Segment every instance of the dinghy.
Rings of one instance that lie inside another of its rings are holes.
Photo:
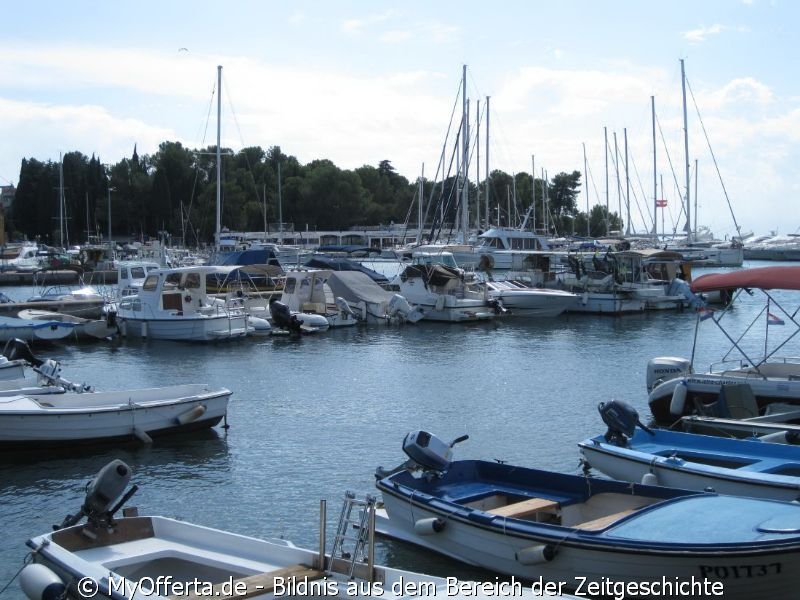
[[[800,582],[800,504],[720,495],[545,471],[508,464],[475,460],[452,461],[452,446],[424,431],[408,433],[402,447],[410,459],[395,470],[375,472],[385,508],[376,522],[377,531],[477,566],[525,579],[564,583],[580,597],[592,586],[595,595],[606,597],[648,596],[665,598],[722,596],[726,599],[793,598]]]
[[[420,574],[374,564],[374,496],[360,500],[347,493],[330,555],[326,551],[326,502],[321,501],[319,551],[305,550],[284,539],[259,539],[164,517],[139,516],[135,508],[124,509],[122,518],[114,516],[137,489],[129,486],[131,470],[123,461],[113,460],[89,483],[84,502],[78,514],[68,516],[53,530],[28,540],[32,561],[20,573],[20,585],[27,598],[34,600],[63,597],[126,600],[193,598],[301,598],[384,599],[391,600],[445,597],[456,600],[508,596],[533,599],[542,596],[519,582],[469,582]],[[357,525],[356,534],[350,534],[351,524]]]

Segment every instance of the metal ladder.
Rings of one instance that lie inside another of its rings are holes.
[[[371,526],[373,522],[371,517],[374,513],[376,497],[369,494],[363,499],[357,498],[353,492],[346,491],[336,533],[334,538],[330,561],[326,573],[331,574],[334,568],[334,564],[337,559],[345,561],[347,565],[347,576],[352,579],[356,563],[367,559],[371,575],[373,566],[371,540]],[[365,558],[365,548],[368,550]],[[356,515],[352,514],[356,508]]]

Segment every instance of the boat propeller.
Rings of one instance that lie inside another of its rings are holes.
[[[453,440],[449,444],[428,432],[421,430],[408,433],[405,437],[403,443],[403,450],[410,459],[394,468],[388,470],[379,466],[376,470],[375,476],[379,479],[389,476],[404,470],[412,472],[421,471],[428,476],[440,476],[449,468],[452,458],[452,449],[454,445],[468,439],[468,435],[463,435]]]
[[[604,423],[609,427],[604,437],[606,441],[620,447],[625,447],[627,444],[627,440],[633,436],[637,425],[649,434],[653,435],[653,431],[647,427],[640,421],[638,413],[633,407],[622,401],[613,400],[609,402],[600,402],[598,406],[598,410]]]
[[[78,523],[85,516],[89,525],[94,529],[102,527],[109,528],[114,526],[114,515],[139,488],[135,485],[125,492],[130,481],[131,471],[128,465],[119,459],[115,459],[102,468],[98,473],[86,486],[86,494],[84,502],[78,513],[74,515],[67,515],[61,524],[53,526],[54,530],[70,527]],[[119,498],[119,502],[114,503]]]

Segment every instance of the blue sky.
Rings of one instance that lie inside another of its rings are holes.
[[[654,96],[657,117],[656,174],[669,205],[662,218],[668,232],[678,220],[678,198],[685,187],[680,62],[684,58],[689,86],[689,163],[698,165],[698,221],[722,237],[735,233],[734,216],[743,231],[799,233],[797,165],[800,161],[800,94],[797,74],[800,9],[790,0],[611,1],[401,2],[149,1],[126,3],[76,1],[68,3],[16,3],[4,6],[4,31],[0,44],[0,183],[17,183],[22,158],[57,161],[60,152],[80,151],[111,163],[130,155],[135,143],[140,154],[151,154],[167,139],[198,148],[215,142],[213,99],[217,65],[223,65],[223,144],[233,148],[277,145],[304,163],[325,157],[346,170],[387,159],[411,181],[422,172],[433,179],[465,63],[471,107],[490,96],[490,169],[530,172],[533,155],[538,176],[584,169],[583,146],[588,157],[588,203],[606,203],[604,129],[609,132],[609,205],[627,215],[623,136],[627,135],[632,229],[642,232],[651,221],[647,211],[653,199],[653,149],[650,96]],[[614,167],[614,133],[619,157],[619,178]],[[482,177],[486,166],[483,146],[480,161]],[[585,209],[585,192],[578,202]]]

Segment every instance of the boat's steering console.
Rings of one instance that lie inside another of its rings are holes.
[[[449,444],[432,434],[423,430],[408,432],[403,441],[403,450],[410,459],[393,469],[389,470],[378,467],[376,471],[376,478],[387,477],[402,470],[421,471],[426,474],[439,476],[449,468],[452,458],[452,449],[455,444],[466,440],[469,436],[465,434],[453,440]]]
[[[626,446],[628,441],[634,434],[637,425],[647,432],[652,434],[651,430],[641,423],[638,413],[633,407],[626,403],[615,400],[608,402],[600,402],[598,406],[598,410],[603,421],[609,427],[604,437],[607,442],[622,447]]]

